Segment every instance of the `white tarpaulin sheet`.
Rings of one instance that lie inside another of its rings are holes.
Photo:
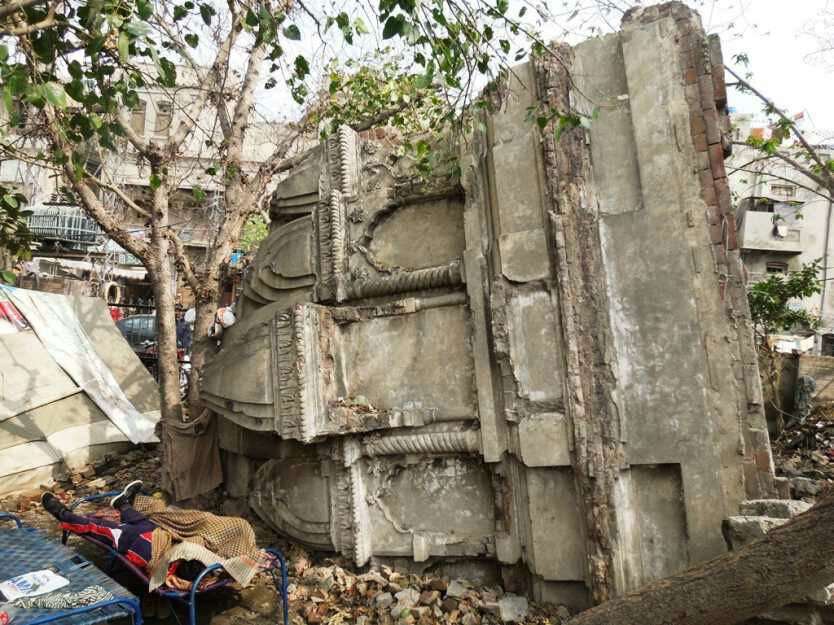
[[[64,296],[4,286],[0,286],[27,320],[49,353],[59,365],[88,395],[117,428],[133,443],[159,442],[153,430],[159,415],[140,413],[129,400],[107,366],[99,356],[68,301]]]

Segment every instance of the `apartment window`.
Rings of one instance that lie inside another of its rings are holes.
[[[155,132],[161,134],[168,134],[172,121],[173,111],[171,102],[161,102],[157,104],[157,110],[155,124]]]
[[[767,262],[766,265],[766,274],[787,274],[787,264],[783,262]]]
[[[789,197],[795,197],[796,187],[792,185],[773,184],[771,187],[771,192],[775,194],[784,196]]]
[[[146,111],[147,106],[145,101],[140,100],[137,106],[131,110],[131,129],[141,136],[144,136],[145,129]]]

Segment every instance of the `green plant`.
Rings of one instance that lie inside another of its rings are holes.
[[[748,298],[753,322],[757,332],[764,337],[778,330],[789,330],[796,327],[814,328],[819,325],[819,318],[802,309],[793,307],[791,303],[820,293],[822,289],[822,281],[818,277],[821,270],[821,261],[817,260],[810,263],[804,264],[800,270],[786,274],[772,274],[765,280],[753,284],[748,291]]]

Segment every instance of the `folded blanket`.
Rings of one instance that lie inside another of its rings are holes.
[[[159,527],[152,532],[151,580],[150,591],[164,584],[170,564],[178,560],[197,560],[206,565],[218,563],[241,585],[246,586],[258,571],[265,557],[263,552],[256,545],[254,532],[250,524],[244,519],[235,517],[221,517],[204,511],[169,508],[161,500],[137,494],[132,507],[146,516]]]
[[[68,609],[86,606],[108,600],[114,599],[114,595],[100,585],[91,585],[79,591],[73,592],[62,592],[56,591],[36,597],[18,599],[11,603],[13,607],[28,609]]]
[[[149,590],[152,591],[165,584],[171,564],[179,560],[196,560],[207,566],[218,563],[222,565],[225,571],[237,582],[246,587],[270,556],[261,551],[256,552],[255,556],[247,555],[224,559],[199,544],[188,542],[182,542],[170,547],[159,559],[152,568],[150,577]]]

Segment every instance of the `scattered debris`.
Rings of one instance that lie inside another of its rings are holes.
[[[289,590],[291,621],[294,625],[339,625],[344,622],[359,625],[423,625],[445,623],[452,625],[498,625],[511,622],[533,625],[558,625],[570,618],[570,612],[563,606],[528,604],[527,599],[495,587],[478,587],[463,579],[450,580],[435,576],[405,574],[384,566],[381,570],[354,571],[344,558],[310,553],[301,547],[283,542],[256,517],[249,516],[260,545],[278,543],[286,555],[290,574]],[[148,490],[157,491],[160,484],[160,469],[157,446],[140,447],[122,455],[103,458],[48,489],[65,502],[97,492],[106,492],[135,479],[142,479]],[[231,600],[212,598],[203,600],[212,610],[199,622],[212,625],[274,624],[279,604],[269,578],[264,576],[249,587],[235,590]],[[40,507],[40,496],[47,486],[35,491],[20,493],[0,500],[0,509],[19,513],[28,524],[41,528],[57,537],[59,532],[53,518]],[[219,512],[223,509],[224,496],[219,493],[188,504]],[[94,563],[101,554],[83,551]],[[161,619],[161,605],[153,609]],[[76,545],[82,552],[85,545]]]
[[[804,421],[794,420],[772,444],[777,473],[789,479],[792,498],[813,502],[821,491],[834,485],[834,402],[815,402]]]

